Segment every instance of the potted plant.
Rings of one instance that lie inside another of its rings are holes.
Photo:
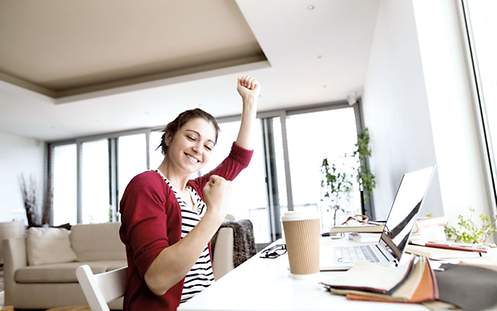
[[[33,178],[34,177],[30,177],[28,182],[25,178],[22,174],[19,178],[19,184],[20,188],[27,219],[28,227],[36,226],[39,225],[39,219],[37,211],[38,200],[36,184]]]
[[[328,201],[330,207],[333,213],[333,226],[336,226],[337,215],[338,211],[344,212],[343,204],[345,204],[348,200],[353,187],[353,175],[342,168],[343,169],[338,168],[336,163],[329,163],[328,159],[324,158],[322,162],[321,169],[322,176],[321,185],[323,192],[323,196],[322,201]]]
[[[358,134],[355,149],[351,154],[345,154],[344,159],[339,166],[340,161],[335,161],[330,164],[329,159],[324,158],[321,165],[321,170],[322,176],[321,183],[321,187],[323,191],[323,197],[320,201],[328,201],[329,205],[333,212],[333,226],[336,226],[337,215],[338,211],[345,212],[343,207],[350,197],[354,184],[354,178],[357,182],[361,193],[361,198],[363,209],[365,204],[370,204],[371,196],[376,184],[374,175],[370,170],[367,164],[367,159],[371,154],[369,132],[367,127]],[[348,165],[343,164],[348,162]]]
[[[496,231],[496,223],[497,219],[490,216],[486,214],[480,214],[480,226],[475,222],[472,217],[475,212],[475,209],[470,209],[471,216],[467,217],[462,216],[464,215],[459,215],[457,224],[453,226],[451,225],[446,225],[444,229],[445,229],[445,233],[448,239],[457,242],[476,244],[485,243]]]
[[[376,184],[375,175],[370,171],[367,159],[371,156],[372,152],[369,146],[370,140],[369,131],[367,127],[358,134],[357,139],[356,148],[352,156],[357,157],[359,164],[357,167],[357,179],[361,193],[361,198],[363,206],[366,204],[370,204],[371,196]]]
[[[35,179],[31,176],[27,181],[22,173],[19,177],[19,185],[26,215],[28,227],[33,227],[48,226],[49,222],[50,214],[52,206],[53,195],[50,188],[46,189],[43,202],[41,208],[41,213],[38,207],[39,201],[40,201],[37,186]]]

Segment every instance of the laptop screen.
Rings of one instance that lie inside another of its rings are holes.
[[[429,167],[408,173],[403,176],[387,220],[381,239],[386,245],[391,254],[399,261],[407,244],[426,192],[430,183],[434,167]]]

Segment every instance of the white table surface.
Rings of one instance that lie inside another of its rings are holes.
[[[258,254],[253,257],[221,278],[208,288],[187,302],[181,305],[178,310],[188,311],[233,310],[304,310],[308,311],[317,310],[380,310],[384,311],[391,310],[428,310],[423,305],[410,304],[384,303],[372,302],[350,301],[341,296],[332,295],[323,288],[319,281],[340,272],[322,272],[306,279],[293,279],[289,273],[288,266],[288,259],[286,254],[275,259],[263,259]],[[321,253],[325,252],[330,243],[330,238],[322,240]],[[339,241],[334,243],[344,243]]]

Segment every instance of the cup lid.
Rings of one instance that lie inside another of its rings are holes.
[[[287,211],[281,218],[282,221],[294,221],[303,220],[320,219],[320,217],[318,213],[313,211],[303,211],[299,210],[301,211]]]

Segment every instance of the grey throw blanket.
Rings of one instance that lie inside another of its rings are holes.
[[[238,266],[254,255],[256,254],[255,242],[254,241],[253,226],[250,220],[246,219],[230,222],[226,222],[222,224],[220,228],[232,228],[234,235],[234,240],[233,259],[234,267]],[[217,232],[212,240],[212,253],[215,249],[215,245],[217,238]]]

